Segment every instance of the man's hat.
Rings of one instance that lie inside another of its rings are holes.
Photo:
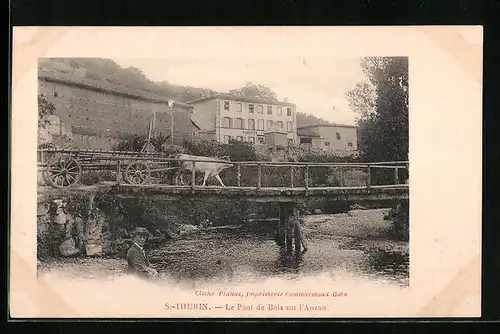
[[[131,233],[135,236],[143,236],[147,237],[151,236],[151,234],[146,228],[142,227],[136,227],[134,231]]]

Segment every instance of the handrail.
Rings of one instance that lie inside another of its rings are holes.
[[[103,159],[128,160],[133,158],[135,160],[169,161],[186,161],[184,162],[201,161],[196,159],[184,159],[180,160],[175,158],[161,157],[161,153],[144,153],[133,151],[121,151],[99,150],[58,149],[38,149],[38,152],[69,153],[101,153],[102,156],[97,157]],[[312,167],[327,166],[341,166],[365,168],[368,164],[378,168],[393,168],[396,166],[383,166],[390,164],[402,164],[407,165],[409,161],[370,162],[350,163],[317,162],[281,162],[259,161],[230,161],[214,158],[211,160],[204,160],[201,162],[222,162],[234,164],[249,165],[277,166],[290,167],[304,166],[308,165]],[[128,157],[124,157],[119,155],[138,155],[140,156]],[[398,166],[398,168],[406,168],[406,166]]]

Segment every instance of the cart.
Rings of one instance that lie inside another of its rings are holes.
[[[175,160],[171,158],[158,153],[127,151],[85,150],[73,149],[49,149],[38,149],[38,167],[42,168],[44,181],[51,186],[57,188],[66,188],[76,186],[81,179],[83,171],[114,171],[118,174],[117,179],[122,179],[128,184],[148,184],[153,173],[163,172],[179,168],[175,164]]]

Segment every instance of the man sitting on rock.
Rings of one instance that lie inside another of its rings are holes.
[[[137,275],[143,278],[150,278],[157,277],[158,273],[155,269],[151,267],[143,248],[149,235],[149,231],[145,228],[139,227],[134,230],[134,242],[130,248],[127,253],[128,273],[131,274]]]

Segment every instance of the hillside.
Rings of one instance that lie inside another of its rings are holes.
[[[143,92],[157,95],[169,99],[171,98],[183,102],[203,97],[205,93],[216,94],[215,91],[203,88],[178,85],[172,84],[166,81],[156,82],[149,80],[147,77],[140,69],[132,67],[124,68],[112,60],[101,58],[41,58],[39,61],[39,72],[76,80],[84,80],[90,83],[94,82],[99,85],[105,84],[119,86],[124,89],[137,93]],[[332,124],[327,121],[312,115],[298,112],[297,115],[297,127],[315,124]]]

